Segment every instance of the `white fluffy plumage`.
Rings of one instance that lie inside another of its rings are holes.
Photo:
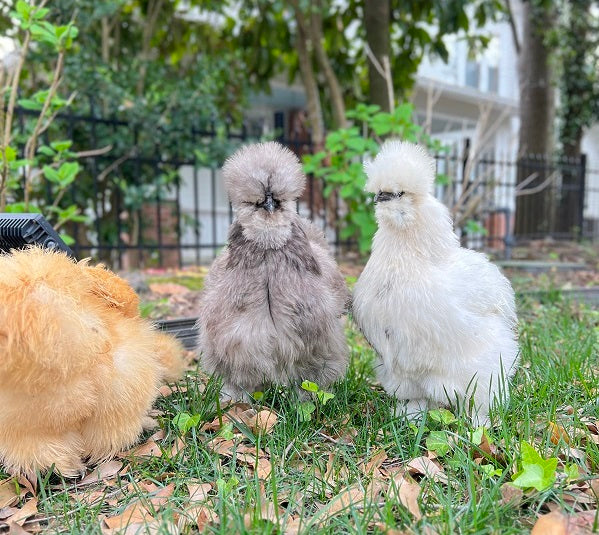
[[[430,194],[435,172],[434,159],[422,148],[414,144],[393,140],[385,142],[376,158],[365,166],[368,175],[367,190],[378,193],[376,216],[379,227],[374,238],[371,256],[355,287],[353,309],[357,323],[380,357],[377,375],[386,391],[400,400],[406,400],[406,413],[415,416],[430,407],[469,399],[473,394],[474,406],[473,420],[478,423],[487,421],[489,408],[494,399],[504,402],[508,399],[507,381],[515,370],[519,353],[516,332],[517,321],[514,293],[509,282],[483,254],[460,247],[448,210]]]

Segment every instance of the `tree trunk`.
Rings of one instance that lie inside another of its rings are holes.
[[[324,128],[322,111],[320,97],[317,83],[312,63],[312,59],[309,46],[309,39],[305,17],[299,8],[297,1],[293,1],[297,23],[297,32],[295,42],[295,46],[298,56],[300,71],[303,83],[306,93],[308,117],[311,129],[311,139],[315,151],[320,150],[324,144]]]
[[[373,55],[379,64],[377,68],[369,54],[368,61],[369,93],[369,103],[379,105],[383,111],[391,111],[392,104],[390,100],[388,85],[384,73],[380,71],[390,59],[391,48],[390,43],[390,0],[364,0],[364,21],[367,43]]]
[[[559,31],[563,35],[560,41],[560,53],[562,60],[562,74],[560,80],[560,138],[564,159],[562,175],[562,189],[559,207],[558,232],[568,237],[576,237],[582,231],[584,183],[585,179],[581,156],[581,146],[584,129],[592,120],[593,113],[590,108],[594,99],[596,77],[589,76],[588,69],[593,65],[597,65],[597,60],[593,61],[596,56],[596,40],[589,35],[593,30],[593,19],[592,10],[596,0],[570,0],[567,4],[568,12]]]
[[[522,34],[518,65],[520,104],[520,123],[517,184],[521,184],[534,173],[536,177],[527,184],[526,189],[534,188],[542,184],[550,175],[552,171],[549,156],[553,149],[554,103],[554,91],[551,78],[550,51],[544,41],[544,36],[554,26],[554,16],[550,8],[535,7],[532,0],[526,0],[521,3]],[[532,236],[552,231],[554,213],[552,200],[553,188],[550,184],[535,194],[517,196],[515,231],[516,235]]]
[[[310,26],[312,38],[312,42],[317,59],[326,79],[329,93],[331,100],[334,128],[345,128],[347,125],[345,114],[345,106],[343,94],[337,77],[333,69],[328,56],[324,47],[324,39],[322,25],[322,2],[317,0],[316,5],[312,7],[312,12],[310,22]]]

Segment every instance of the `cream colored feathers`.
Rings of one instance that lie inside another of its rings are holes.
[[[172,338],[154,331],[151,325],[139,316],[137,295],[125,281],[102,267],[91,267],[85,262],[76,263],[61,253],[32,248],[0,257],[0,462],[8,472],[32,476],[53,467],[64,476],[76,476],[83,470],[85,461],[96,462],[107,458],[136,442],[162,380],[177,378],[182,369],[182,347]]]

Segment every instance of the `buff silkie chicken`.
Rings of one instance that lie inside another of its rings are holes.
[[[220,375],[223,379],[223,398],[243,399],[271,384],[296,385],[306,379],[324,387],[343,376],[348,363],[348,349],[344,334],[343,312],[350,299],[344,279],[328,249],[323,234],[296,213],[296,201],[304,189],[305,179],[300,162],[292,152],[274,141],[243,147],[225,162],[223,169],[225,186],[237,217],[230,228],[228,245],[214,262],[206,279],[197,322],[202,365],[208,373]]]
[[[473,419],[475,423],[487,423],[490,404],[495,400],[506,402],[508,398],[508,380],[515,370],[519,354],[516,331],[517,320],[513,290],[509,282],[483,254],[460,247],[448,210],[432,194],[435,172],[435,161],[424,149],[411,143],[388,140],[374,160],[364,165],[368,178],[366,188],[373,193],[378,229],[373,240],[371,256],[355,287],[353,309],[355,321],[380,357],[377,375],[387,393],[406,402],[404,409],[409,417],[418,417],[430,407],[473,399],[474,403]]]
[[[155,331],[150,323],[139,316],[137,296],[127,282],[100,266],[92,267],[85,261],[77,263],[61,253],[37,247],[0,255],[0,463],[9,473],[35,477],[36,471],[47,471],[52,467],[65,477],[74,477],[84,472],[85,462],[94,463],[108,458],[137,441],[162,381],[176,379],[182,370],[182,346],[171,337]]]

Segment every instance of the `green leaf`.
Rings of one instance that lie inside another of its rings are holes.
[[[25,109],[30,110],[39,111],[43,108],[43,103],[36,102],[35,100],[29,99],[19,99],[18,102],[19,106],[23,107]]]
[[[79,173],[80,167],[79,163],[75,162],[64,162],[57,171],[60,176],[60,183],[61,187],[65,187],[72,183],[76,177],[77,174]]]
[[[70,140],[60,140],[62,141],[57,141],[51,142],[50,146],[56,151],[58,152],[62,152],[70,148],[71,147],[73,142]]]
[[[227,423],[223,425],[221,429],[219,430],[218,435],[226,440],[231,440],[234,436],[233,428],[233,424],[231,422],[227,422]]]
[[[262,401],[264,398],[264,392],[260,391],[256,391],[252,393],[252,398],[256,401]]]
[[[23,0],[18,0],[16,6],[15,5],[16,11],[22,20],[28,20],[30,15],[31,9],[31,7],[28,2],[26,2]]]
[[[522,468],[518,473],[513,476],[513,484],[521,488],[529,488],[533,487],[539,491],[546,490],[552,486],[556,478],[555,473],[559,459],[555,458],[543,459],[537,451],[524,440],[521,444],[521,462]]]
[[[37,150],[37,152],[47,156],[51,157],[55,156],[56,152],[53,149],[46,145],[41,145]]]
[[[32,18],[35,20],[40,20],[46,17],[50,10],[47,8],[39,8],[33,13]]]
[[[314,403],[309,401],[298,403],[297,407],[297,411],[301,422],[311,421],[312,417],[312,413],[315,411],[316,407]]]
[[[327,402],[335,397],[335,394],[328,392],[320,390],[319,391],[315,393],[317,397],[322,404],[322,405],[326,405]]]
[[[10,146],[6,146],[3,155],[2,153],[3,160],[7,162],[8,163],[15,161],[15,160],[17,153],[15,149]]]
[[[495,477],[499,477],[503,474],[503,470],[495,467],[493,464],[482,464],[478,466],[483,473],[483,479],[489,479]]]
[[[570,464],[569,464],[564,467],[564,473],[566,474],[568,481],[572,481],[580,479],[580,475],[578,467],[579,466],[574,463]]]
[[[436,409],[429,411],[428,415],[432,420],[440,423],[444,425],[448,425],[457,421],[457,419],[452,412],[446,409],[442,408],[440,409]]]
[[[450,451],[451,447],[448,440],[448,436],[446,431],[431,431],[426,439],[426,446],[428,450],[433,451],[442,456],[447,454]]]
[[[302,382],[301,387],[303,389],[309,392],[318,392],[319,388],[317,384],[313,382],[306,380]]]
[[[198,425],[200,418],[200,414],[192,415],[187,412],[181,412],[176,415],[173,419],[173,423],[178,427],[179,431],[183,434],[190,430],[192,428]]]
[[[59,172],[53,168],[47,165],[44,165],[42,169],[43,173],[47,180],[57,184],[61,182],[61,176]]]
[[[24,202],[19,202],[17,203],[13,203],[5,205],[5,212],[8,213],[41,213],[41,209],[36,206],[31,204],[27,207]]]
[[[65,233],[60,233],[60,236],[67,246],[70,246],[74,244],[75,242],[74,238],[73,238],[69,235]]]

